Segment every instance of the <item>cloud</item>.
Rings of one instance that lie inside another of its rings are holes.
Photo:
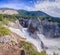
[[[23,3],[9,3],[5,4],[2,5],[1,3],[0,6],[1,4],[0,8],[10,8],[17,9],[21,9],[30,11],[31,9],[32,8],[28,6]]]
[[[30,10],[33,5],[33,1],[31,0],[0,0],[0,8],[6,8],[4,7],[9,8],[19,9]]]
[[[42,2],[37,1],[39,2],[35,3],[34,7],[31,9],[34,11],[39,11],[37,10],[42,11],[43,11],[49,14],[50,15],[55,16],[59,16],[60,18],[60,0],[54,0],[56,1],[48,0],[50,1],[46,0]]]
[[[54,16],[59,16],[60,18],[60,0],[0,0],[0,8],[6,7],[7,8],[22,9],[32,11],[39,11],[37,10],[42,11],[43,11],[48,14]]]

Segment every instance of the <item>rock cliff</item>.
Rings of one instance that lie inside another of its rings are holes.
[[[43,20],[40,20],[40,21],[36,19],[23,19],[25,18],[19,20],[21,25],[26,28],[28,28],[28,31],[32,33],[36,32],[37,31],[38,31],[44,35],[48,38],[56,38],[60,37],[60,23],[56,22],[48,21],[47,19]]]

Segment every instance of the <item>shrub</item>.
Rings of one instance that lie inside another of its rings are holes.
[[[46,52],[44,51],[40,52],[42,53],[39,52],[35,49],[34,49],[32,44],[27,42],[24,42],[23,45],[23,47],[26,51],[28,55],[46,55]]]

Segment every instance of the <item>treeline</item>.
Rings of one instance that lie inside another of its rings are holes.
[[[13,15],[12,15],[0,14],[0,20],[1,22],[4,18],[5,19],[12,21],[15,21],[17,18]]]
[[[49,22],[53,21],[51,22],[56,22],[60,23],[60,18],[54,17],[50,17],[49,15],[49,17],[37,16],[28,16],[20,15],[16,15],[15,16],[18,20],[20,18],[31,19],[35,19],[39,18],[41,20],[45,20],[45,19],[49,21]]]
[[[60,24],[60,18],[52,17],[48,16],[50,17],[37,16],[30,16],[17,14],[18,15],[10,15],[4,14],[0,14],[0,21],[1,21],[5,19],[9,20],[10,21],[16,21],[16,20],[21,18],[28,19],[35,19],[39,18],[40,20],[44,20],[47,19],[50,23],[50,21],[55,22],[59,22]]]
[[[9,24],[9,21],[14,22],[18,19],[13,15],[12,15],[0,14],[0,26],[3,26],[4,24],[7,25]]]
[[[50,17],[43,17],[42,20],[43,20],[47,19],[50,23],[50,21],[55,22],[56,22],[60,23],[60,18]]]

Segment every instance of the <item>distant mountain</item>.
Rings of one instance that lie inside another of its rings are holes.
[[[49,17],[49,15],[41,11],[30,11],[22,10],[18,10],[10,8],[0,8],[0,14],[12,14],[10,15],[14,14],[18,14],[24,16],[38,16]]]
[[[32,16],[38,16],[49,17],[49,15],[41,11],[30,11],[22,10],[18,10],[19,14],[21,15]]]
[[[49,15],[44,12],[40,11],[30,11],[22,10],[18,10],[10,8],[0,8],[0,14],[8,14],[12,15],[15,14],[16,15],[17,14],[23,16],[37,16],[48,17],[52,17],[52,16]],[[52,18],[60,18],[60,17],[54,17]]]

